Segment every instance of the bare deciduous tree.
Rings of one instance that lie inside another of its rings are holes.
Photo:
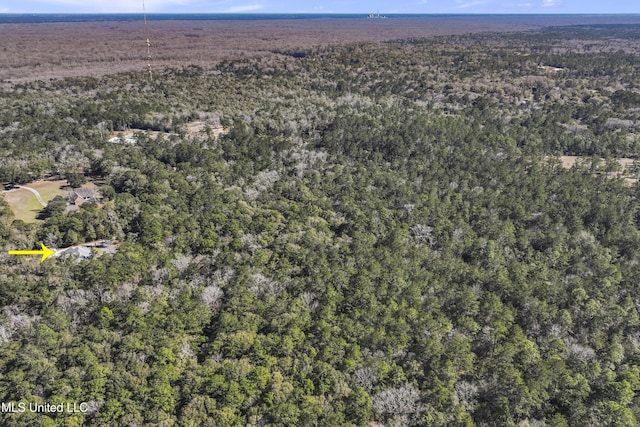
[[[433,234],[433,227],[421,224],[417,224],[409,228],[412,235],[416,244],[421,245],[426,244],[432,248],[435,243],[435,237]]]
[[[354,373],[354,377],[357,384],[359,385],[368,392],[372,390],[374,385],[378,382],[378,378],[370,367],[365,366],[356,370]]]
[[[256,296],[271,295],[275,295],[281,292],[285,287],[279,282],[265,276],[259,273],[253,275],[254,284],[249,288]]]
[[[224,293],[218,286],[214,285],[210,285],[205,288],[200,296],[200,300],[205,304],[210,307],[212,311],[218,310],[221,304],[221,300],[224,294]]]
[[[313,311],[318,308],[319,304],[317,300],[315,298],[315,294],[311,292],[305,292],[300,295],[300,297],[303,301],[309,310]]]
[[[395,388],[383,391],[373,396],[373,406],[376,411],[386,414],[398,417],[405,423],[411,424],[417,420],[417,418],[423,407],[420,401],[418,390],[412,384],[406,383],[405,385]]]
[[[455,390],[460,401],[467,411],[473,411],[477,403],[477,397],[479,393],[479,388],[474,384],[468,381],[458,381],[454,386]]]

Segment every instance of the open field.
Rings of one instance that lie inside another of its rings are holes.
[[[136,133],[142,133],[147,135],[151,138],[155,138],[159,136],[168,137],[175,134],[164,132],[144,130],[145,129],[130,129],[126,131],[118,131],[112,132],[109,137],[108,141],[114,143],[119,143],[134,144],[138,142],[135,136]]]
[[[591,158],[584,156],[565,156],[567,155],[559,157],[564,168],[569,169],[573,167],[577,163],[580,161],[589,161]],[[631,158],[618,158],[614,160],[616,160],[620,165],[623,171],[631,168],[636,160]],[[604,159],[600,159],[603,164],[604,164]]]
[[[622,177],[630,185],[638,182],[638,173],[636,166],[638,161],[636,159],[628,158],[616,158],[615,160],[619,165],[619,170],[615,171],[606,172],[607,176],[612,178],[617,177]],[[592,158],[585,156],[561,156],[560,160],[563,168],[570,169],[579,164],[590,164]],[[599,174],[605,168],[606,164],[605,159],[600,158],[599,163],[595,166]]]
[[[213,125],[204,121],[195,121],[187,124],[186,128],[188,135],[193,136],[205,132],[208,125],[211,132],[214,136],[218,136],[229,132],[229,129],[224,128],[218,125]]]
[[[44,208],[38,201],[35,195],[27,189],[20,188],[3,192],[4,197],[14,213],[15,218],[28,223],[35,222],[37,214]],[[39,192],[44,201],[49,201],[57,195],[65,195],[62,187],[68,184],[66,180],[50,181],[41,180],[27,184],[27,186]]]
[[[273,52],[363,41],[376,41],[486,32],[533,30],[548,26],[624,23],[639,23],[638,16],[517,16],[506,17],[464,15],[454,16],[422,16],[410,18],[393,18],[382,20],[367,20],[363,19],[314,19],[215,21],[149,21],[148,26],[152,49],[152,68],[158,69],[192,64],[208,67],[226,59],[277,55]],[[142,22],[104,22],[89,22],[21,24],[11,23],[0,24],[0,36],[4,47],[0,51],[0,80],[19,82],[76,76],[98,76],[133,70],[142,71],[146,69],[146,31]]]
[[[153,139],[159,137],[167,138],[178,135],[177,133],[156,131],[141,129],[131,129],[124,131],[115,131],[110,134],[108,141],[114,143],[122,143],[133,144],[137,143],[135,135],[137,133],[142,133]],[[219,125],[198,120],[185,124],[185,132],[190,136],[195,136],[204,133],[208,126],[212,135],[217,136],[228,133],[230,130]]]

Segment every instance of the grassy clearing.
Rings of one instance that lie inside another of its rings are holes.
[[[622,177],[629,186],[638,182],[638,173],[637,160],[629,158],[616,158],[614,159],[619,165],[618,170],[607,172],[606,173],[608,177],[613,178]],[[580,163],[587,164],[592,161],[592,158],[585,156],[560,156],[562,167],[566,169],[572,169],[575,165]],[[599,158],[598,163],[595,169],[597,173],[602,173],[602,171],[606,165],[605,159]]]
[[[37,222],[36,216],[43,208],[41,204],[37,201],[36,196],[31,192],[25,189],[16,189],[3,192],[4,198],[7,202],[14,213],[15,219],[19,219],[27,223]],[[43,200],[49,201],[57,195],[64,195],[63,186],[67,185],[67,180],[61,180],[57,181],[35,181],[25,185],[36,190],[39,192]]]

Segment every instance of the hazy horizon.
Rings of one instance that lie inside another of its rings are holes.
[[[627,1],[615,0],[607,2],[592,0],[523,0],[516,1],[502,0],[401,0],[394,2],[354,0],[348,1],[294,0],[246,0],[242,1],[222,0],[211,1],[195,0],[144,0],[102,0],[95,0],[88,2],[77,0],[24,0],[18,4],[13,0],[0,0],[0,14],[26,14],[54,13],[75,14],[100,13],[142,13],[144,4],[147,13],[192,14],[190,13],[212,14],[224,13],[331,14],[367,14],[379,11],[383,14],[639,14],[638,5]]]

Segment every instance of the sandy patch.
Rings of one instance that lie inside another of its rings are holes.
[[[195,121],[187,124],[187,133],[191,136],[202,133],[206,132],[208,126],[212,133],[216,137],[222,134],[225,134],[229,132],[229,130],[224,128],[221,126],[210,123],[203,121]]]
[[[629,158],[617,158],[615,159],[621,167],[620,171],[612,172],[606,172],[607,176],[611,178],[615,178],[619,177],[624,178],[625,182],[629,185],[635,184],[639,180],[638,175],[640,171],[636,166],[640,167],[640,160]],[[566,169],[570,169],[580,162],[590,162],[591,157],[581,156],[560,156],[562,167]],[[595,172],[598,174],[605,173],[604,168],[606,165],[605,159],[600,158]]]

